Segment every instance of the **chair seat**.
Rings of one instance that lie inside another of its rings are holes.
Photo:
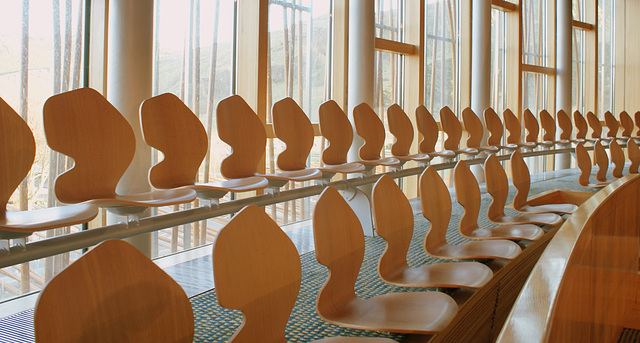
[[[253,191],[263,189],[268,186],[268,180],[263,177],[255,176],[257,177],[251,177],[240,179],[235,179],[218,182],[202,183],[197,183],[191,186],[185,186],[196,191],[198,197],[204,199],[219,199],[229,192],[236,192],[234,193]]]
[[[385,158],[381,158],[376,160],[362,160],[357,162],[362,164],[371,166],[372,165],[379,166],[377,165],[384,166],[398,166],[402,163],[401,162],[398,158],[393,157],[389,157]]]
[[[445,294],[436,292],[417,292],[413,293],[397,293],[385,294],[367,299],[354,298],[342,308],[335,309],[334,313],[321,315],[324,320],[340,326],[358,329],[392,332],[397,333],[413,333],[428,334],[437,332],[445,328],[448,323],[452,320],[457,312],[457,304],[451,297]]]
[[[540,145],[547,147],[551,147],[555,145],[555,142],[554,141],[550,141],[547,140],[539,142],[539,146]]]
[[[449,259],[504,259],[509,260],[515,258],[522,250],[518,244],[508,240],[492,240],[488,241],[474,241],[457,245],[451,245],[447,244],[439,246],[434,252],[427,250],[428,254],[436,258]]]
[[[87,222],[93,220],[97,215],[100,209],[95,205],[86,203],[76,204],[35,210],[16,212],[11,212],[7,211],[4,218],[0,219],[0,230],[16,232],[32,232],[45,230]]]
[[[582,138],[578,138],[574,139],[569,140],[573,143],[585,143],[586,141],[586,139]]]
[[[511,143],[506,143],[508,144],[501,145],[500,148],[510,150],[515,150],[519,148],[519,145]]]
[[[443,150],[441,151],[435,151],[427,153],[429,156],[434,157],[450,158],[454,158],[456,155],[457,154],[453,151],[451,150]]]
[[[490,268],[481,263],[475,262],[458,262],[456,263],[441,263],[426,265],[417,268],[409,267],[398,269],[391,275],[380,276],[385,282],[403,287],[421,287],[462,288],[477,289],[483,286],[492,278],[493,274]]]
[[[573,212],[579,207],[573,204],[565,204],[559,203],[561,204],[549,204],[533,206],[527,205],[521,208],[515,210],[519,212],[526,213],[554,213],[569,214]]]
[[[532,213],[528,214],[525,214],[513,216],[504,216],[497,218],[488,218],[493,222],[499,224],[531,224],[546,225],[555,226],[563,222],[562,217],[552,213]]]
[[[544,235],[544,231],[538,226],[531,224],[520,224],[518,225],[503,225],[490,228],[478,228],[474,230],[469,234],[463,234],[466,238],[475,239],[483,239],[487,240],[496,239],[521,240],[533,241],[537,240]]]
[[[337,165],[326,165],[322,167],[316,168],[323,172],[329,172],[346,174],[351,173],[359,173],[365,171],[365,167],[362,163],[352,162],[353,163],[348,163]]]
[[[300,170],[292,171],[282,171],[278,173],[261,175],[270,180],[284,180],[289,181],[302,182],[321,178],[322,174],[320,170],[313,168],[309,168]]]
[[[118,195],[114,198],[110,198],[94,199],[86,202],[102,207],[106,208],[111,212],[123,215],[138,213],[143,211],[148,207],[154,207],[167,206],[184,203],[192,201],[196,198],[196,191],[186,188],[177,188],[179,189],[157,190],[150,192],[127,195]]]
[[[401,156],[395,155],[394,157],[400,160],[407,160],[421,162],[426,162],[430,160],[431,158],[428,154],[418,153],[419,154],[414,154]]]
[[[497,146],[481,146],[483,147],[479,147],[478,150],[493,152],[494,153],[499,151],[501,149]]]
[[[535,142],[523,142],[519,143],[520,146],[527,149],[531,149],[535,148],[538,144]]]
[[[475,155],[479,154],[480,151],[478,149],[472,148],[462,148],[464,149],[453,150],[457,153],[460,154]]]

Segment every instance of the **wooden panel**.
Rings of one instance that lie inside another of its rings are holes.
[[[584,30],[592,30],[594,29],[594,25],[587,23],[581,21],[573,20],[572,25],[574,28],[578,28]]]
[[[514,11],[518,10],[518,5],[515,4],[507,1],[501,0],[492,0],[491,2],[492,6],[497,7],[498,7],[507,11]]]
[[[416,46],[409,44],[391,40],[380,38],[375,38],[375,49],[378,50],[385,51],[393,53],[398,53],[404,55],[410,55],[414,54],[417,50]]]

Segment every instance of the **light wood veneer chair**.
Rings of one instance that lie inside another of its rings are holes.
[[[635,125],[638,129],[637,133],[636,131],[636,136],[639,137],[640,137],[640,111],[636,111],[634,114]]]
[[[438,131],[439,132],[437,123],[431,114],[424,105],[419,105],[416,109],[415,113],[416,117],[416,124],[418,132],[421,134],[422,138],[419,144],[419,152],[427,154],[432,157],[439,157],[445,160],[450,160],[456,157],[457,154],[454,151],[448,150],[435,151],[435,146],[439,137]]]
[[[474,111],[468,107],[462,110],[462,114],[465,130],[468,132],[469,136],[466,142],[467,147],[476,149],[481,151],[485,151],[489,153],[497,153],[501,149],[497,146],[492,145],[482,146],[481,145],[484,134],[484,126],[481,119],[476,115]]]
[[[609,111],[606,111],[604,115],[604,119],[605,123],[608,129],[608,131],[606,135],[603,139],[607,140],[608,141],[615,140],[620,127],[620,123],[616,120],[615,116]]]
[[[502,138],[504,134],[504,126],[501,119],[495,111],[489,106],[484,112],[485,125],[490,134],[486,143],[490,146],[495,146],[501,149],[512,150],[516,150],[519,146],[513,143],[502,143]]]
[[[627,152],[629,160],[631,163],[628,170],[629,174],[634,174],[638,173],[638,169],[640,165],[640,149],[634,139],[629,139],[627,146]]]
[[[530,172],[520,152],[516,150],[511,156],[510,160],[511,162],[512,180],[516,190],[516,194],[513,201],[513,206],[516,211],[526,213],[555,213],[568,214],[574,212],[578,206],[567,203],[561,203],[537,205],[529,205],[528,200],[528,196],[530,188]]]
[[[320,197],[315,207],[313,219],[315,248],[318,262],[326,266],[329,271],[327,280],[319,293],[316,305],[318,313],[325,321],[341,326],[359,329],[405,333],[431,334],[443,329],[453,318],[457,312],[456,302],[448,295],[437,292],[391,293],[380,295],[367,299],[362,299],[356,296],[354,287],[364,256],[364,236],[357,217],[335,188],[327,187]]]
[[[587,138],[587,141],[594,143],[599,140],[601,139],[602,131],[602,127],[600,121],[597,117],[593,112],[589,111],[586,116],[586,121],[587,119],[588,124],[592,131],[591,136],[590,138]]]
[[[407,263],[407,255],[414,229],[414,220],[412,208],[408,200],[402,191],[389,175],[383,175],[376,183],[373,188],[372,201],[377,233],[386,241],[386,248],[379,261],[378,268],[378,273],[382,280],[391,284],[408,287],[431,287],[480,288],[490,280],[493,274],[490,268],[483,264],[476,262],[437,263],[424,265],[420,267],[410,267]]]
[[[216,112],[218,135],[220,139],[231,147],[231,154],[223,160],[220,167],[221,173],[226,179],[241,179],[256,176],[263,176],[269,180],[269,187],[275,191],[290,181],[301,182],[322,178],[322,173],[316,169],[307,169],[291,171],[286,171],[270,174],[258,174],[258,167],[265,153],[266,143],[266,134],[264,125],[244,99],[236,94],[222,100],[218,104]]]
[[[447,137],[444,143],[444,148],[454,152],[457,154],[463,154],[471,156],[475,156],[480,152],[478,149],[470,147],[460,149],[460,143],[462,135],[462,127],[457,117],[449,107],[445,106],[440,111],[440,119],[443,130],[447,136]]]
[[[0,98],[0,247],[0,255],[9,253],[9,239],[15,239],[18,245],[22,247],[26,244],[25,238],[34,232],[87,222],[95,218],[98,213],[98,207],[92,204],[79,204],[35,210],[14,212],[7,210],[7,204],[12,195],[30,171],[36,155],[36,146],[34,136],[28,125],[4,100]]]
[[[505,109],[503,112],[504,125],[509,134],[507,138],[507,144],[514,144],[525,149],[534,149],[538,144],[534,142],[526,142],[521,139],[522,133],[522,127],[520,121],[510,109]]]
[[[286,150],[279,154],[277,161],[279,169],[287,171],[292,171],[309,169],[306,164],[309,155],[313,146],[314,138],[313,125],[306,114],[293,98],[287,97],[275,103],[272,110],[273,120],[273,127],[275,135],[286,144]],[[364,165],[357,163],[340,163],[336,165],[328,165],[316,168],[322,172],[323,178],[327,180],[337,173],[345,174],[356,173],[361,173],[365,171]]]
[[[535,241],[544,235],[544,231],[536,225],[528,224],[501,225],[489,228],[479,228],[478,224],[478,220],[481,204],[481,195],[479,186],[477,181],[467,164],[463,161],[459,161],[454,169],[454,179],[456,195],[457,200],[464,209],[464,213],[460,221],[459,230],[462,236],[472,239],[499,239],[522,240]]]
[[[543,141],[538,141],[538,137],[540,129],[540,126],[537,118],[529,109],[525,109],[523,113],[524,126],[527,132],[525,139],[525,141],[531,144],[535,144],[547,149],[553,147],[554,143],[553,140],[547,140],[543,137]],[[549,114],[546,110],[542,110],[540,115],[544,116],[543,113]],[[555,122],[554,120],[553,133],[555,137]]]
[[[354,126],[357,134],[366,142],[359,148],[358,153],[361,163],[370,166],[375,166],[400,167],[404,162],[395,157],[381,158],[381,152],[385,144],[384,125],[377,115],[369,105],[365,103],[361,103],[353,109]]]
[[[598,170],[596,174],[596,180],[600,182],[608,182],[606,175],[608,170],[609,164],[609,159],[605,149],[602,144],[602,140],[597,140],[594,145],[594,157],[595,163],[598,167]]]
[[[577,143],[575,152],[576,156],[577,164],[581,172],[577,182],[583,187],[596,188],[602,188],[606,186],[609,182],[590,183],[589,180],[591,174],[591,170],[592,166],[591,159],[586,149],[582,143]]]
[[[194,320],[191,305],[183,289],[168,275],[158,267],[147,257],[127,242],[119,240],[109,240],[98,245],[71,264],[51,280],[40,293],[34,312],[35,340],[40,343],[51,342],[192,342],[194,333]]]
[[[144,140],[150,146],[162,152],[164,159],[150,169],[149,180],[154,187],[162,189],[170,189],[182,187],[193,189],[198,197],[217,204],[222,197],[229,192],[243,192],[263,189],[269,185],[266,178],[257,176],[220,182],[214,182],[200,183],[196,181],[199,168],[206,156],[209,145],[209,136],[198,118],[176,95],[166,93],[145,100],[140,107],[140,120]]]
[[[586,136],[588,131],[588,125],[586,120],[580,111],[576,110],[573,114],[576,131],[576,137],[571,142],[578,143],[583,143],[587,142]]]
[[[620,139],[624,142],[627,143],[628,139],[633,137],[634,122],[630,115],[625,111],[621,111],[619,117],[622,130]]]
[[[421,175],[419,181],[420,200],[423,216],[430,221],[430,229],[425,240],[425,251],[430,255],[437,258],[448,259],[502,259],[509,260],[515,258],[521,251],[520,245],[508,240],[492,240],[474,241],[456,245],[449,244],[446,239],[446,233],[451,217],[452,202],[446,185],[434,167],[430,165]]]
[[[243,322],[228,342],[286,342],[285,329],[298,295],[302,279],[301,264],[297,249],[281,228],[261,209],[255,206],[248,206],[239,212],[219,233],[213,247],[213,271],[218,301],[222,307],[239,310],[243,312]],[[369,342],[376,343],[393,342],[393,340],[378,338],[335,337],[313,341],[315,342]]]
[[[570,117],[564,110],[560,109],[556,114],[557,124],[561,131],[559,137],[558,144],[567,145],[571,143],[572,141],[571,137],[573,129],[573,125]]]
[[[494,156],[490,156],[485,160],[484,167],[487,192],[491,195],[492,201],[488,210],[488,217],[490,221],[499,224],[531,224],[555,226],[562,223],[563,219],[558,215],[551,213],[529,213],[511,216],[504,213],[504,209],[508,195],[509,184],[507,176],[498,159]]]
[[[556,134],[557,130],[556,125],[556,121],[547,110],[542,110],[539,114],[541,126],[544,132],[542,139],[541,145],[545,145],[551,147],[556,144],[565,145],[570,143],[568,139],[556,139]]]
[[[621,178],[623,175],[623,171],[625,163],[625,158],[624,153],[621,147],[615,139],[610,142],[609,147],[610,152],[611,156],[611,160],[614,166],[612,172],[612,176],[616,178]]]
[[[396,139],[391,148],[391,152],[393,156],[401,160],[412,160],[424,166],[428,163],[431,157],[427,154],[423,153],[411,154],[410,149],[413,142],[414,134],[414,129],[410,119],[398,104],[392,104],[387,110],[387,116],[389,131]],[[378,128],[378,132],[380,126],[376,125]]]
[[[348,162],[347,155],[353,141],[353,129],[346,115],[335,101],[330,100],[319,106],[319,125],[321,134],[329,143],[322,153],[322,161],[327,168],[343,168],[347,171],[356,173],[364,171],[365,168],[363,164],[355,162]]]
[[[194,190],[181,188],[124,195],[116,193],[116,186],[133,159],[136,148],[136,142],[133,130],[127,121],[114,106],[109,103],[101,94],[90,88],[82,88],[50,97],[44,104],[43,113],[44,128],[48,145],[54,150],[74,159],[74,167],[59,175],[55,182],[55,194],[59,201],[69,204],[86,202],[93,203],[110,211],[122,215],[136,215],[148,207],[158,207],[190,202],[195,199],[196,194]]]

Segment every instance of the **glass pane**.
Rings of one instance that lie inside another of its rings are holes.
[[[573,58],[572,67],[572,110],[578,110],[583,114],[585,111],[584,104],[585,60],[585,33],[583,30],[573,29],[573,50],[572,54]]]
[[[507,39],[506,16],[506,12],[493,8],[491,14],[491,66],[491,106],[500,116],[507,107],[506,102],[507,98],[506,77],[506,43]]]
[[[404,0],[375,0],[376,33],[376,37],[403,42],[403,38],[402,25],[404,13]]]
[[[543,109],[547,109],[547,75],[538,73],[523,72],[522,87],[523,92],[522,97],[522,109],[529,109],[534,114],[536,114]]]
[[[615,57],[614,20],[615,22],[614,0],[600,0],[598,3],[598,48],[598,114],[601,118],[605,111],[613,111],[615,88]]]
[[[547,50],[547,0],[522,0],[522,34],[523,40],[522,44],[523,54],[523,63],[528,64],[542,66],[547,66],[548,61]]]
[[[572,0],[572,7],[573,19],[575,20],[584,22],[586,20],[585,9],[586,4],[586,0]]]
[[[426,20],[425,50],[425,105],[437,119],[440,107],[448,106],[458,113],[459,77],[458,79],[459,43],[458,35],[459,27],[459,0],[438,0],[428,2],[425,7],[426,11],[425,16]]]
[[[376,75],[374,85],[374,100],[373,109],[380,117],[386,128],[387,126],[386,109],[393,104],[397,104],[403,107],[402,101],[403,81],[403,56],[398,54],[376,51],[375,56],[375,66],[374,75]],[[389,133],[387,128],[386,141],[384,148],[380,155],[383,157],[391,155],[390,148],[394,141],[393,136]]]

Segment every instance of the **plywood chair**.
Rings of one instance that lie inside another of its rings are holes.
[[[615,139],[610,142],[609,147],[610,152],[611,156],[611,160],[614,165],[612,172],[612,176],[616,178],[621,178],[623,175],[623,171],[625,162],[625,158],[624,153],[622,149]]]
[[[620,124],[616,119],[614,115],[609,111],[606,111],[604,115],[605,125],[607,126],[608,130],[607,134],[606,135],[603,139],[607,140],[608,141],[615,140],[620,126]]]
[[[634,124],[633,120],[629,114],[625,111],[621,111],[619,116],[620,120],[620,124],[623,130],[622,130],[620,139],[624,142],[626,143],[633,135]]]
[[[447,138],[444,143],[444,147],[446,150],[450,150],[457,154],[464,154],[470,156],[474,156],[480,153],[478,149],[470,147],[464,148],[459,147],[462,134],[462,127],[457,117],[449,107],[445,106],[440,111],[440,117],[442,128],[447,136]]]
[[[556,115],[557,122],[559,127],[561,131],[559,135],[559,140],[558,138],[557,143],[563,145],[567,145],[571,143],[571,136],[573,129],[573,125],[570,117],[564,110],[560,109]]]
[[[576,129],[576,137],[571,142],[578,143],[583,143],[587,142],[586,137],[588,130],[588,126],[587,122],[584,117],[580,112],[581,111],[576,110],[573,114],[574,118],[574,121]]]
[[[516,150],[511,156],[511,162],[512,180],[516,190],[516,194],[513,201],[513,206],[516,211],[526,213],[555,213],[568,214],[573,212],[577,209],[577,205],[566,203],[560,203],[536,205],[530,205],[528,202],[528,196],[530,188],[530,172],[520,152]]]
[[[275,136],[286,144],[286,150],[279,154],[277,161],[279,169],[287,171],[293,171],[309,169],[306,164],[309,155],[313,146],[314,138],[313,125],[307,116],[294,99],[287,97],[275,103],[272,110],[273,118],[273,127]],[[316,168],[321,171],[323,175],[323,179],[329,179],[337,173],[346,174],[365,171],[364,165],[353,163],[352,164],[342,163],[344,164],[332,165]]]
[[[638,173],[638,169],[640,165],[640,150],[637,144],[634,139],[630,139],[627,143],[627,152],[629,160],[631,163],[628,170],[629,174],[634,174]]]
[[[489,106],[484,112],[485,125],[490,134],[486,143],[490,146],[495,146],[501,149],[511,150],[515,150],[519,147],[517,144],[511,143],[502,144],[502,139],[504,132],[504,127],[502,122],[500,118],[496,112]]]
[[[463,206],[464,212],[459,225],[459,230],[462,236],[472,239],[501,239],[522,240],[535,241],[545,234],[538,226],[531,224],[524,224],[504,225],[488,228],[480,228],[478,225],[478,217],[481,205],[481,195],[479,186],[477,181],[467,164],[463,161],[459,161],[454,169],[454,181],[457,201]]]
[[[602,188],[609,184],[606,182],[590,183],[589,181],[591,173],[592,164],[591,159],[586,149],[581,142],[576,145],[576,156],[577,164],[581,172],[578,179],[579,184],[584,187],[595,188]]]
[[[497,146],[489,145],[485,146],[481,146],[482,141],[484,134],[484,126],[481,119],[476,115],[474,111],[467,107],[462,111],[462,115],[465,128],[469,135],[469,136],[466,142],[467,147],[476,149],[481,151],[485,151],[489,153],[496,153],[501,149]]]
[[[220,139],[231,147],[231,154],[222,161],[220,168],[221,174],[228,179],[239,179],[256,176],[265,176],[269,181],[269,185],[272,190],[276,190],[290,181],[301,182],[319,179],[323,174],[317,169],[308,169],[292,171],[286,171],[270,174],[258,174],[258,166],[265,152],[266,142],[266,133],[262,122],[243,98],[237,95],[233,95],[217,103],[217,128]]]
[[[35,309],[34,318],[35,340],[41,342],[192,342],[194,334],[194,320],[191,305],[183,289],[168,275],[158,267],[147,257],[127,242],[119,240],[109,240],[98,245],[71,264],[51,280],[40,293]]]
[[[370,166],[376,166],[399,167],[405,162],[394,157],[382,158],[381,153],[385,142],[384,127],[381,121],[377,115],[367,103],[362,103],[353,109],[354,126],[357,133],[366,142],[359,148],[358,153],[361,163]]]
[[[541,125],[544,132],[542,137],[542,141],[538,143],[544,147],[552,148],[557,142],[556,139],[556,123],[554,119],[547,110],[540,110],[539,116]]]
[[[435,151],[435,146],[438,140],[439,135],[438,132],[438,126],[434,118],[424,105],[419,105],[416,109],[416,124],[418,132],[421,134],[422,138],[419,145],[419,152],[427,154],[433,158],[435,157],[439,157],[447,161],[453,159],[457,155],[454,151],[448,150]]]
[[[387,110],[387,115],[389,130],[391,134],[395,137],[395,141],[391,148],[391,152],[393,156],[401,160],[410,160],[415,161],[424,167],[430,161],[430,155],[423,153],[411,154],[410,149],[413,142],[414,134],[413,126],[410,119],[400,106],[393,104]]]
[[[420,199],[423,216],[430,221],[430,229],[425,239],[425,251],[430,255],[437,258],[448,259],[502,259],[509,260],[514,258],[521,252],[521,248],[514,242],[507,240],[493,240],[473,241],[456,245],[449,244],[445,238],[451,217],[452,204],[448,188],[434,167],[430,166],[420,175],[419,186]]]
[[[530,142],[522,141],[521,137],[522,133],[522,127],[520,121],[510,109],[505,109],[503,112],[503,117],[506,130],[509,132],[509,136],[507,138],[507,144],[514,144],[525,149],[534,149],[538,144],[534,142]]]
[[[364,256],[365,245],[362,229],[357,218],[349,206],[335,188],[327,187],[321,195],[315,207],[313,219],[315,248],[317,260],[329,269],[328,278],[318,296],[316,307],[319,315],[326,321],[343,327],[390,332],[431,334],[440,331],[452,320],[457,311],[457,305],[450,296],[437,292],[393,293],[384,294],[367,299],[358,298],[355,293],[355,284]]]
[[[407,263],[407,254],[414,229],[414,219],[411,205],[401,189],[390,176],[384,175],[374,184],[372,200],[377,233],[386,240],[386,248],[379,261],[378,268],[378,274],[385,282],[399,286],[412,287],[449,287],[478,289],[489,281],[493,274],[490,268],[483,264],[475,262],[462,262],[429,264],[418,267],[410,267]]]
[[[594,157],[595,163],[598,167],[598,170],[596,174],[596,180],[600,182],[608,182],[606,175],[608,170],[609,164],[609,159],[607,154],[603,145],[601,144],[602,140],[597,140],[594,145]]]
[[[30,171],[36,155],[36,148],[34,136],[28,125],[4,100],[0,97],[0,247],[0,255],[9,253],[9,239],[16,239],[18,244],[24,248],[25,238],[34,232],[88,222],[98,215],[98,207],[92,204],[79,204],[35,210],[14,212],[7,210],[7,205],[12,195]]]
[[[322,104],[319,108],[319,125],[321,134],[329,143],[322,153],[322,160],[326,168],[344,168],[344,170],[355,173],[359,173],[364,171],[364,164],[353,162],[347,162],[347,155],[353,141],[353,129],[346,115],[335,101],[329,100]]]
[[[243,322],[228,342],[286,342],[285,329],[299,292],[302,276],[300,259],[295,245],[276,223],[261,209],[255,206],[248,206],[239,212],[220,232],[213,246],[213,272],[218,302],[222,307],[243,311]],[[376,343],[393,342],[393,340],[380,338],[335,337],[313,341],[317,342],[369,342]]]
[[[126,195],[116,193],[116,186],[133,159],[136,146],[135,136],[133,130],[127,121],[114,106],[109,103],[101,94],[90,88],[82,88],[52,96],[45,102],[43,110],[43,122],[47,141],[51,149],[72,158],[75,163],[74,167],[59,175],[55,182],[55,194],[60,202],[70,204],[86,202],[93,203],[110,211],[122,215],[136,215],[148,207],[158,207],[190,202],[195,199],[196,193],[190,189],[181,188]]]
[[[505,215],[504,209],[508,195],[509,184],[506,173],[495,156],[490,156],[485,160],[484,167],[487,192],[491,195],[492,201],[488,210],[488,219],[493,222],[499,224],[523,224],[527,223],[531,224],[555,226],[561,224],[564,220],[559,216],[552,213],[529,213],[518,215]]]
[[[593,112],[589,111],[586,116],[586,117],[588,124],[592,131],[591,137],[586,139],[588,140],[587,141],[594,143],[599,140],[601,139],[602,129],[602,127],[600,121],[597,117]]]
[[[259,190],[269,186],[266,178],[256,176],[220,182],[212,182],[202,183],[196,182],[199,168],[206,156],[209,144],[209,136],[198,118],[178,97],[170,93],[166,93],[145,100],[140,107],[140,120],[144,140],[150,146],[162,152],[164,159],[150,169],[149,176],[149,181],[155,188],[164,189],[170,189],[182,187],[193,189],[199,198],[209,201],[215,204],[228,192],[242,192]]]

